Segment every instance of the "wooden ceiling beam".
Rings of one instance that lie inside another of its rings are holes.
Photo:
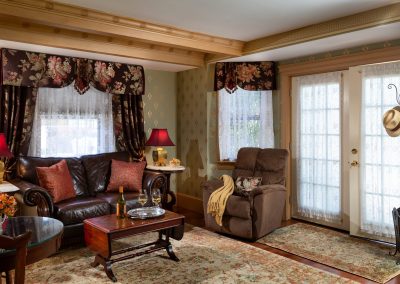
[[[227,54],[225,55],[236,56],[241,55],[244,42],[235,40],[198,33],[188,31],[167,26],[153,24],[125,17],[117,16],[93,10],[51,1],[39,0],[0,0],[0,15],[13,16],[18,16],[28,21],[43,24],[49,26],[85,32],[105,35],[126,37],[159,45],[181,48],[210,53]]]
[[[124,38],[90,34],[87,33],[49,27],[32,23],[13,21],[10,18],[0,17],[0,39],[19,42],[84,51],[133,58],[163,62],[183,65],[196,67],[200,67],[204,66],[204,53],[185,50],[139,42],[134,42]]]
[[[400,3],[396,3],[394,4],[355,14],[315,24],[285,32],[250,41],[245,43],[242,55],[246,55],[274,49],[296,44],[328,37],[364,29],[392,23],[400,21]],[[214,55],[209,58],[215,57]]]

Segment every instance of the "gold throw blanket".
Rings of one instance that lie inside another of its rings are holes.
[[[234,183],[232,177],[227,175],[223,175],[219,179],[223,179],[224,185],[213,192],[209,197],[207,209],[207,213],[212,215],[215,219],[216,223],[220,226],[222,226],[222,217],[224,213],[227,201],[229,197],[233,193],[234,189]]]

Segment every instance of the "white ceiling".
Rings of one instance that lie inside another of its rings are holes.
[[[252,39],[347,15],[394,3],[400,0],[246,0],[148,0],[144,1],[134,0],[56,0],[58,1],[104,11],[137,19],[215,35],[244,40]],[[299,44],[232,59],[228,61],[278,61],[368,44],[396,39],[400,39],[400,23],[390,24]],[[4,47],[95,59],[132,64],[142,65],[147,69],[177,72],[193,68],[187,66],[123,57],[50,47],[0,40],[0,47]]]
[[[364,11],[398,2],[400,0],[113,0],[55,0],[61,2],[137,19],[158,24],[166,25],[198,32],[234,39],[247,41],[273,34],[279,33],[312,24]]]

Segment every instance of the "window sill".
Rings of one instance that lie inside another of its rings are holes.
[[[234,169],[235,162],[231,161],[219,161],[215,164],[217,164],[217,168],[220,170],[230,170]]]

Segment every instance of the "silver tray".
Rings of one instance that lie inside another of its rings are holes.
[[[153,218],[161,216],[165,214],[165,210],[161,208],[157,207],[143,207],[141,208],[137,208],[129,210],[127,213],[131,218],[137,218],[142,219]]]

